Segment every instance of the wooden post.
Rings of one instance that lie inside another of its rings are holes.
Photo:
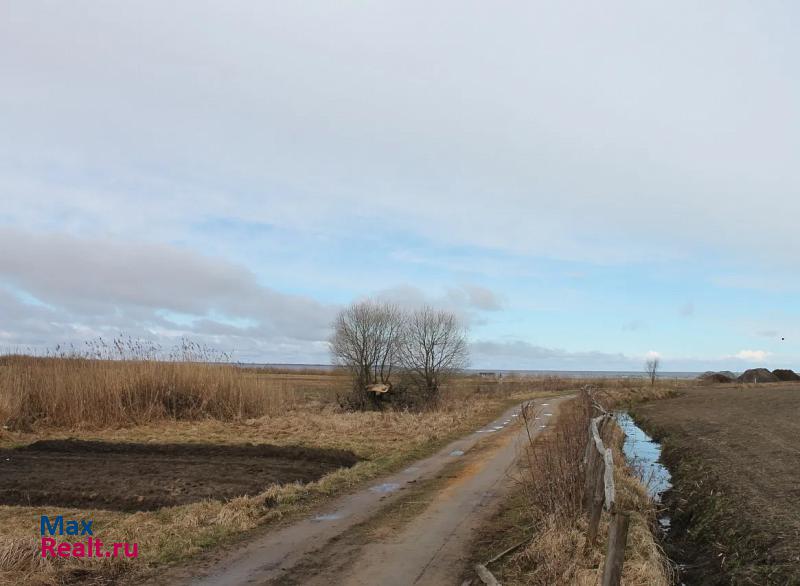
[[[598,457],[594,473],[595,474],[592,485],[591,504],[588,529],[587,534],[587,547],[593,547],[596,543],[597,534],[602,512],[605,498],[604,481],[604,469],[605,465],[602,458]]]
[[[584,507],[587,513],[591,513],[595,478],[598,469],[602,470],[603,462],[602,464],[603,456],[599,451],[602,447],[602,441],[600,438],[605,422],[605,418],[596,418],[591,421],[589,427],[589,436],[587,448],[587,462],[585,472],[584,497]]]
[[[584,501],[584,507],[587,512],[591,511],[595,473],[600,457],[596,450],[594,440],[590,429],[589,434],[589,438],[587,446],[587,462],[585,468]]]
[[[602,586],[619,586],[621,582],[630,516],[628,513],[623,513],[613,512],[611,516],[611,520],[608,539],[608,546],[602,580]]]

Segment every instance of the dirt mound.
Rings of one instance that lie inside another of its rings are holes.
[[[737,380],[740,382],[751,383],[760,383],[779,382],[778,376],[776,376],[766,368],[747,369]]]
[[[699,376],[698,379],[703,383],[709,384],[720,383],[728,383],[735,382],[736,378],[734,376],[730,376],[724,372],[713,372],[709,371]]]
[[[772,374],[777,377],[781,381],[800,381],[800,376],[791,369],[777,369],[772,371]]]
[[[297,482],[311,482],[339,468],[353,466],[359,459],[351,452],[268,445],[152,444],[117,443],[70,440],[46,440],[19,448],[0,450],[0,505],[54,506],[131,511],[151,510],[209,499],[223,500],[245,495],[257,495],[270,485]]]

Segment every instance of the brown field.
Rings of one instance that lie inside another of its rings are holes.
[[[686,566],[682,577],[689,584],[800,584],[800,406],[800,383],[770,383],[754,385],[727,385],[690,389],[680,397],[636,406],[634,416],[650,433],[663,442],[663,458],[673,475],[674,489],[667,494],[666,504],[672,517],[672,526],[667,539],[668,554]]]
[[[226,500],[247,495],[257,495],[270,485],[312,482],[337,469],[354,465],[359,458],[346,451],[274,446],[268,444],[252,445],[119,443],[73,440],[44,440],[13,449],[0,449],[0,505],[44,506],[131,511],[146,511],[212,499]],[[88,485],[81,471],[91,471],[92,481]]]

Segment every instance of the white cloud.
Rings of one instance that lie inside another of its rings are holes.
[[[591,351],[571,352],[563,349],[540,346],[519,340],[501,341],[476,340],[471,345],[471,362],[474,367],[538,370],[628,370],[637,371],[641,370],[641,361],[637,358],[633,358],[620,353],[610,353]]]
[[[408,280],[378,252],[352,262],[352,274],[325,275],[330,241],[369,251],[375,241],[397,252],[395,260],[429,273],[454,271],[430,290],[397,290],[395,298],[453,306],[474,321],[488,318],[485,312],[537,298],[535,290],[508,293],[514,303],[475,283],[447,289],[447,285],[492,276],[505,293],[541,272],[540,290],[551,290],[545,276],[557,265],[541,259],[574,260],[569,270],[587,291],[595,287],[593,264],[691,260],[681,267],[711,263],[725,272],[715,283],[776,293],[797,291],[800,176],[795,171],[800,132],[800,82],[792,73],[800,44],[791,25],[798,17],[795,5],[744,2],[664,4],[620,2],[584,6],[518,3],[501,11],[486,3],[349,3],[200,3],[184,0],[167,3],[44,3],[9,0],[0,23],[0,229],[0,265],[12,318],[2,317],[3,340],[37,340],[124,327],[171,334],[190,330],[246,348],[277,348],[282,356],[318,355],[333,308],[305,296],[284,294],[264,279],[257,246],[233,253],[197,228],[213,220],[274,226],[289,233],[296,263],[275,261],[295,287],[337,299]],[[682,296],[664,311],[692,315]],[[635,315],[611,316],[611,328]],[[657,344],[660,324],[647,322]],[[209,251],[247,260],[212,258]],[[634,319],[622,328],[640,329]]]
[[[414,309],[426,305],[448,310],[457,314],[465,323],[474,325],[483,323],[487,320],[481,313],[501,310],[500,299],[493,291],[485,287],[469,284],[463,284],[456,287],[446,287],[443,291],[437,290],[425,290],[412,285],[400,285],[371,292],[374,297],[394,303],[405,308]]]
[[[188,223],[222,215],[335,235],[356,225],[391,227],[440,244],[466,245],[551,258],[605,262],[691,258],[700,248],[743,263],[758,258],[797,268],[795,219],[800,213],[795,159],[800,91],[787,58],[799,49],[793,32],[780,25],[797,17],[792,6],[733,4],[653,5],[621,2],[611,6],[517,5],[501,12],[482,4],[404,2],[393,4],[254,4],[233,0],[222,6],[185,1],[161,5],[82,3],[83,9],[17,1],[0,22],[0,71],[6,83],[0,98],[0,190],[6,199],[1,215],[17,225],[41,229],[54,223],[72,230],[136,234],[161,240],[180,237]],[[739,32],[735,37],[703,24],[723,20]],[[484,31],[494,31],[488,47]]]
[[[744,361],[753,362],[763,362],[766,358],[770,356],[770,353],[762,350],[742,350],[734,355],[734,357]]]
[[[467,305],[478,310],[485,311],[496,311],[502,309],[501,302],[497,294],[488,288],[476,285],[464,284],[459,288],[451,288],[448,295],[456,301]],[[463,296],[467,299],[462,300]]]
[[[327,338],[335,309],[305,296],[284,294],[260,283],[248,269],[225,260],[210,258],[172,245],[131,242],[125,243],[108,239],[34,234],[0,227],[0,249],[14,253],[0,255],[0,306],[3,310],[6,343],[43,345],[123,332],[144,337],[189,335],[220,343],[225,349],[238,348],[245,352],[256,352],[270,345],[296,349],[296,361],[308,360],[310,349]]]

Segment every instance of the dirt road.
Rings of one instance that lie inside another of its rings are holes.
[[[193,569],[193,574],[185,583],[208,586],[253,584],[354,585],[437,585],[460,584],[466,565],[465,557],[475,529],[493,511],[511,482],[510,474],[521,446],[527,439],[517,406],[492,423],[452,443],[437,453],[359,491],[336,499],[324,509],[294,524],[268,533],[210,566]],[[535,400],[538,419],[531,428],[532,433],[540,433],[565,397]]]

